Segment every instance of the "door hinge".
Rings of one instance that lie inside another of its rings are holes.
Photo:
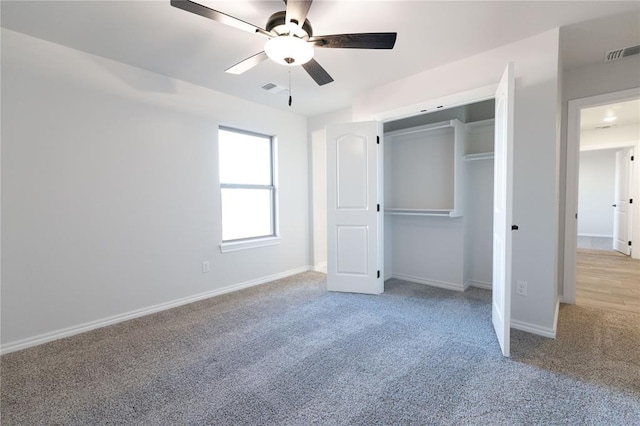
[[[634,157],[632,154],[630,161],[634,161]]]
[[[380,278],[381,272],[380,274],[380,270],[378,270],[377,273],[377,278]]]
[[[628,241],[628,246],[632,246],[632,241]]]
[[[380,204],[377,204],[377,212],[381,211],[380,210]]]
[[[380,144],[380,137],[379,136],[375,137],[377,138],[377,144]]]
[[[629,202],[629,204],[633,204],[633,199],[630,199]]]

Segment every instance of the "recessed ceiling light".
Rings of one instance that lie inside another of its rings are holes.
[[[615,116],[608,116],[603,119],[604,122],[612,122],[616,120],[618,118]]]

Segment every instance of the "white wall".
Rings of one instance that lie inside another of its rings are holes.
[[[252,283],[309,268],[309,204],[307,118],[283,112],[7,30],[2,30],[2,348],[52,339],[62,331],[73,332],[125,314],[246,283]],[[220,124],[277,136],[281,245],[221,254],[218,246],[221,236],[216,150],[217,128]],[[200,262],[211,261],[211,272],[203,275]]]
[[[391,273],[394,277],[420,283],[456,290],[462,290],[465,284],[464,267],[464,233],[463,218],[458,218],[427,216],[423,217],[419,216],[385,215],[385,254],[391,253],[391,263],[390,268],[385,260],[385,274]]]
[[[606,63],[602,62],[582,67],[569,70],[563,73],[563,90],[562,94],[563,102],[563,117],[566,116],[567,108],[567,104],[569,100],[578,99],[601,94],[614,92],[633,88],[640,87],[640,75],[637,71],[640,67],[640,55],[625,58],[621,60]],[[562,126],[565,129],[562,136],[566,137],[566,126]]]
[[[311,183],[312,187],[311,208],[312,214],[311,218],[312,230],[312,264],[315,270],[321,272],[327,273],[327,199],[326,176],[326,134],[325,129],[328,124],[351,122],[351,109],[349,108],[309,118],[308,123],[311,157]]]
[[[555,326],[557,266],[556,262],[558,219],[558,167],[557,112],[559,100],[558,68],[559,64],[559,30],[555,29],[472,57],[414,75],[360,94],[354,101],[353,112],[354,120],[365,120],[388,111],[409,109],[412,105],[420,105],[429,100],[441,98],[495,84],[497,84],[508,61],[515,61],[516,84],[515,97],[514,221],[521,229],[513,236],[513,280],[528,281],[528,297],[513,294],[512,303],[513,326],[545,334],[553,334]]]
[[[613,237],[613,211],[615,176],[615,150],[596,150],[594,151],[582,151],[580,155],[579,178],[578,235],[584,236]]]
[[[580,150],[601,149],[612,147],[618,147],[634,145],[640,141],[640,124],[631,124],[616,126],[607,129],[589,130],[584,130],[580,132]]]
[[[492,288],[493,246],[493,202],[494,162],[492,158],[482,160],[466,161],[465,206],[464,220],[465,230],[465,266],[467,270],[466,274],[470,284],[484,288]],[[483,125],[479,127],[470,127],[466,153],[493,152],[494,129],[493,125],[487,126]]]
[[[492,287],[493,244],[493,160],[480,160],[467,163],[467,186],[465,206],[465,246],[467,250],[465,256],[465,262],[468,268],[467,275],[470,284],[487,288]]]
[[[311,150],[312,210],[312,215],[311,220],[313,233],[312,262],[315,271],[327,273],[327,197],[326,154],[326,131],[323,129],[311,132]]]

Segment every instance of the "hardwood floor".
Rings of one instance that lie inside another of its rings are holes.
[[[640,314],[640,261],[613,251],[579,249],[577,259],[576,303],[579,305],[595,307],[610,310],[630,312]]]

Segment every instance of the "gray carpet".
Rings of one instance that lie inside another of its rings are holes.
[[[0,421],[4,425],[70,424],[75,425],[112,424],[310,425],[438,424],[509,425],[533,424],[554,425],[640,425],[640,318],[575,306],[561,307],[558,338],[554,340],[512,330],[513,359],[502,358],[490,324],[490,292],[473,288],[462,294],[394,280],[387,281],[385,294],[379,296],[327,293],[323,274],[305,273],[294,277],[155,314],[1,357]]]

